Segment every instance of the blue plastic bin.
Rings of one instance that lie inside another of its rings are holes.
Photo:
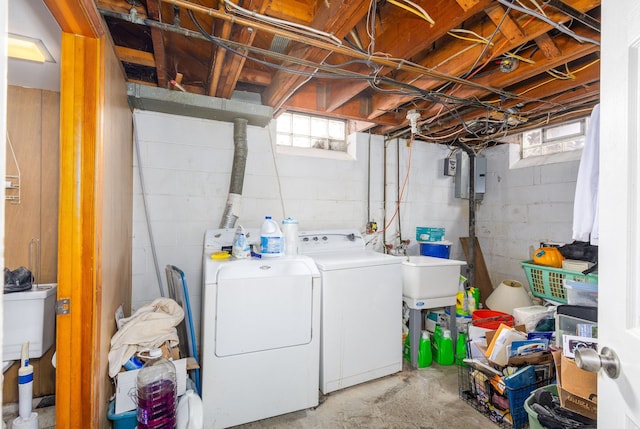
[[[441,258],[445,259],[449,259],[450,255],[451,243],[447,242],[434,242],[432,243],[420,243],[420,254],[423,256],[429,256]]]
[[[137,425],[137,411],[136,409],[119,414],[115,414],[115,401],[110,401],[109,408],[107,414],[107,419],[113,422],[113,429],[135,429]]]

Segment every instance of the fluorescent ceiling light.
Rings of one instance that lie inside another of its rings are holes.
[[[8,37],[8,57],[13,58],[43,63],[46,62],[56,62],[41,40],[9,33]]]

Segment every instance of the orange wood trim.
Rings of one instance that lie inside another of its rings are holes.
[[[70,314],[57,316],[57,351],[56,414],[57,428],[93,427],[96,382],[100,379],[94,377],[96,332],[95,328],[97,281],[99,266],[97,251],[99,236],[95,233],[99,220],[97,197],[100,193],[98,177],[97,152],[100,146],[101,108],[101,97],[103,42],[99,39],[87,38],[67,33],[62,33],[60,155],[60,186],[58,292],[58,299],[70,298]]]
[[[44,2],[60,26],[63,32],[97,38],[102,36],[105,32],[104,24],[94,2],[90,0],[44,0]]]

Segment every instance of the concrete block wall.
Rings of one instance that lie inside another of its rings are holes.
[[[447,240],[452,242],[451,258],[465,260],[458,237],[468,236],[468,201],[454,198],[454,178],[443,175],[443,160],[450,152],[445,146],[416,141],[409,147],[405,141],[384,141],[383,136],[371,136],[361,133],[350,136],[350,156],[335,153],[317,157],[301,156],[300,151],[277,149],[274,154],[275,130],[271,125],[263,128],[248,126],[248,155],[239,223],[248,228],[258,228],[266,214],[278,220],[290,215],[299,221],[301,230],[355,227],[364,232],[366,221],[374,220],[381,230],[395,212],[399,188],[404,182],[410,155],[411,165],[400,206],[401,238],[411,240],[408,254],[419,254],[414,232],[417,226],[445,227]],[[203,236],[206,229],[218,228],[227,198],[233,154],[233,124],[137,110],[134,117],[141,162],[134,160],[133,311],[159,296],[158,282],[151,249],[137,166],[142,165],[150,224],[153,230],[161,282],[166,289],[164,268],[168,263],[177,266],[185,272],[189,287],[195,325],[199,332],[200,316]],[[534,248],[543,240],[570,241],[577,161],[510,170],[508,145],[483,150],[488,161],[487,193],[478,207],[477,233],[494,286],[509,277],[527,283],[519,261],[529,259]],[[397,245],[397,224],[395,218],[386,232],[386,242]],[[371,249],[382,250],[382,236],[367,236]]]
[[[195,324],[199,331],[200,314],[203,238],[205,230],[219,227],[227,197],[233,156],[233,124],[146,111],[136,111],[134,115],[136,139],[140,149],[140,160],[134,159],[134,217],[132,311],[156,299],[160,294],[147,225],[138,166],[142,168],[150,222],[153,232],[161,281],[166,292],[165,265],[171,264],[181,268],[186,274]],[[352,158],[345,155],[321,158],[296,155],[295,151],[274,154],[275,129],[269,126],[264,128],[247,126],[248,153],[239,223],[248,228],[259,228],[266,214],[279,221],[287,216],[297,218],[301,230],[351,227],[363,229],[367,219],[368,139],[366,135],[353,136],[350,140]],[[382,137],[375,137],[371,152],[372,158],[382,159]],[[371,176],[382,174],[382,169],[376,169]],[[371,182],[380,183],[382,179],[375,177]],[[380,198],[383,193],[377,192],[375,198]],[[379,201],[372,206],[381,206]]]
[[[451,242],[451,258],[465,260],[458,237],[468,236],[468,201],[454,197],[454,178],[443,174],[443,160],[450,154],[450,149],[445,146],[415,140],[409,147],[405,140],[393,140],[388,142],[387,157],[387,222],[393,214],[398,198],[399,187],[402,194],[400,209],[400,223],[403,240],[410,239],[408,253],[412,255],[421,253],[416,238],[416,227],[445,227],[445,240]],[[387,241],[396,244],[392,239],[397,236],[397,226],[395,219],[387,234]],[[401,190],[406,179],[405,191]],[[399,150],[400,155],[399,162],[397,155]],[[405,176],[409,167],[409,176]]]
[[[519,262],[531,259],[535,249],[539,247],[540,242],[572,242],[573,205],[579,161],[571,161],[520,168],[509,168],[509,144],[486,149],[481,153],[487,157],[487,176],[486,193],[483,200],[478,206],[476,228],[477,234],[494,288],[504,279],[518,280],[527,286],[526,275]]]

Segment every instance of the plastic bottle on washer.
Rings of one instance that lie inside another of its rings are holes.
[[[261,232],[261,255],[264,257],[275,257],[283,255],[284,241],[282,233],[277,222],[272,220],[271,216],[265,216],[265,219],[262,225]]]

